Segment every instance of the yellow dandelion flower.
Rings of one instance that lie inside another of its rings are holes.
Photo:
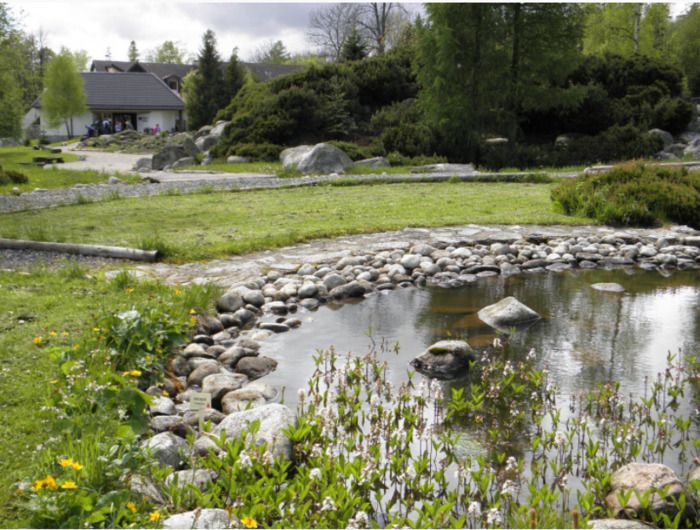
[[[72,467],[74,462],[72,458],[67,458],[65,459],[61,459],[58,461],[59,465],[63,468],[70,467]]]
[[[56,490],[58,487],[57,483],[54,477],[50,475],[46,475],[48,476],[43,480],[45,487],[50,488],[48,489]]]
[[[57,332],[52,330],[52,332],[51,330],[49,334],[50,336],[51,337],[57,337],[58,335],[58,333]]]
[[[197,312],[193,309],[190,309],[189,312],[190,315],[195,315],[196,313]]]
[[[37,492],[41,490],[44,486],[44,481],[42,480],[34,480],[31,487],[32,491]]]
[[[98,333],[100,332],[100,328],[98,327],[94,327],[93,330],[93,332]]]
[[[175,290],[175,294],[176,296],[180,296],[182,295],[182,291],[178,289]]]
[[[250,517],[245,517],[241,519],[241,523],[247,528],[257,529],[258,525],[256,520]]]
[[[131,501],[130,501],[126,503],[126,508],[133,513],[135,513],[137,512],[137,508],[135,503]]]
[[[69,335],[69,333],[65,331],[64,331],[60,334],[64,337],[68,337]]]
[[[169,397],[169,393],[165,390],[162,391],[162,396],[167,397]]]
[[[134,292],[135,288],[131,287],[126,289],[126,292],[130,294]]]
[[[137,377],[141,376],[142,372],[139,370],[132,370],[128,371],[125,371],[121,374],[126,377],[126,376]]]
[[[149,521],[152,522],[157,522],[159,521],[161,517],[160,512],[156,511],[154,511],[149,513]]]
[[[60,382],[60,380],[56,379],[50,381],[50,384],[55,385],[59,384]]]
[[[74,481],[70,480],[68,481],[64,481],[61,485],[61,489],[68,490],[70,490],[77,489],[77,485]]]
[[[32,341],[35,345],[39,345],[43,342],[43,338],[40,336],[36,336]]]
[[[74,470],[78,471],[82,470],[84,466],[81,464],[77,462],[73,462],[72,467]]]
[[[78,350],[80,348],[80,344],[76,343],[72,345],[74,350]]]

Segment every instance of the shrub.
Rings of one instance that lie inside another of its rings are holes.
[[[666,221],[689,225],[696,228],[700,227],[700,173],[688,173],[687,168],[668,168],[640,163],[628,163],[617,166],[610,171],[602,174],[583,175],[564,183],[552,190],[552,200],[559,204],[566,214],[591,217],[605,224],[621,226],[654,226]]]
[[[409,157],[397,152],[391,152],[387,154],[387,158],[392,166],[416,166],[443,163],[447,163],[448,161],[446,157],[434,155],[428,156],[421,156]]]
[[[18,171],[12,170],[4,170],[0,165],[0,185],[7,184],[24,184],[28,182],[28,177],[24,174]]]
[[[244,143],[234,145],[230,148],[227,154],[232,155],[249,157],[253,161],[257,161],[274,162],[279,160],[279,155],[284,148],[279,145],[267,143],[261,143],[257,144],[251,143]]]
[[[369,148],[362,146],[349,142],[332,140],[325,143],[333,145],[343,151],[354,161],[371,158],[373,155]]]

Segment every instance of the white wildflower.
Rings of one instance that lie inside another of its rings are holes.
[[[566,443],[566,437],[563,433],[558,431],[555,436],[555,441],[556,445],[560,447],[564,447]]]
[[[512,471],[516,471],[518,466],[517,465],[517,459],[513,456],[509,456],[506,462],[506,471],[510,472]]]
[[[239,464],[242,469],[247,469],[251,467],[252,465],[252,460],[251,458],[246,451],[241,451],[239,454],[238,460]]]
[[[534,348],[531,348],[528,353],[526,357],[526,360],[530,361],[535,360],[536,356],[536,353]]]
[[[299,401],[303,403],[305,399],[306,395],[305,389],[303,388],[299,388],[298,391],[298,397]]]
[[[481,511],[481,507],[480,503],[476,501],[473,501],[469,504],[467,512],[469,513],[467,514],[476,518],[480,518],[482,513]]]
[[[332,498],[327,496],[324,499],[321,507],[321,511],[332,511],[336,509],[335,504]]]
[[[511,480],[506,480],[503,484],[501,488],[501,495],[506,496],[514,496],[516,492],[516,487],[515,483]]]
[[[502,348],[502,341],[499,339],[501,338],[495,337],[493,341],[493,347],[496,348]]]
[[[367,513],[363,511],[358,511],[354,519],[355,522],[359,529],[360,528],[367,528],[369,525],[369,518]]]
[[[313,468],[310,472],[309,477],[312,481],[314,480],[318,480],[321,478],[322,474],[321,470],[318,468]]]
[[[491,508],[487,513],[487,524],[490,526],[500,526],[502,523],[502,518],[500,513],[497,508]]]

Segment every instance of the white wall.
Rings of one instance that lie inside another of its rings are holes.
[[[142,133],[145,128],[155,128],[158,124],[161,131],[165,131],[168,132],[175,129],[176,123],[178,116],[178,111],[168,110],[153,111],[145,112],[141,112],[137,114],[138,131]]]
[[[53,128],[48,126],[48,120],[44,111],[41,111],[40,116],[40,129],[43,135],[52,138],[57,137],[61,137],[65,138],[67,135],[65,123]],[[88,112],[80,116],[73,117],[73,134],[78,137],[83,136],[87,133],[86,125],[90,125],[94,120],[92,112]]]

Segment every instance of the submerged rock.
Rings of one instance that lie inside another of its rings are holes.
[[[508,332],[512,327],[518,327],[530,324],[541,318],[539,314],[519,301],[514,297],[510,296],[505,298],[494,304],[484,307],[478,313],[479,319],[490,326],[500,331]]]
[[[443,340],[432,345],[419,356],[413,359],[410,363],[416,370],[430,377],[442,379],[452,379],[465,375],[469,367],[470,361],[476,360],[476,353],[466,341],[458,340]]]
[[[599,291],[619,293],[625,292],[625,288],[621,285],[617,283],[598,283],[590,285],[592,288]]]

